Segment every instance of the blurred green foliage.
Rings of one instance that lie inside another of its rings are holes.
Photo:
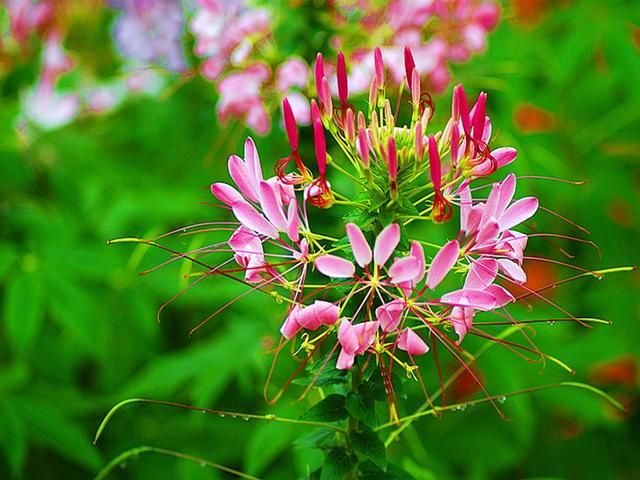
[[[140,278],[136,274],[168,258],[143,246],[106,245],[108,239],[127,236],[151,237],[181,226],[219,218],[221,214],[208,205],[210,181],[226,177],[226,156],[240,150],[246,133],[240,125],[218,126],[214,117],[215,94],[211,85],[195,78],[165,98],[131,100],[111,116],[84,118],[63,130],[25,135],[15,124],[19,86],[32,83],[33,67],[25,65],[0,79],[0,283],[2,293],[0,343],[0,478],[86,478],[127,447],[149,444],[194,455],[265,478],[304,478],[324,462],[322,453],[304,441],[310,427],[217,417],[159,406],[130,406],[116,416],[96,448],[90,441],[104,413],[121,399],[140,396],[243,412],[272,413],[294,418],[319,399],[312,395],[302,403],[289,393],[274,407],[268,407],[261,396],[272,358],[266,351],[278,341],[279,313],[268,299],[254,294],[229,308],[190,338],[186,332],[243,290],[218,277],[201,283],[155,317],[160,306],[187,285],[188,262],[182,261]],[[552,3],[515,1],[505,6],[504,19],[485,55],[455,69],[455,77],[470,91],[487,90],[496,145],[514,145],[520,152],[513,169],[519,174],[590,180],[584,187],[540,180],[521,180],[519,193],[535,193],[547,207],[590,229],[603,257],[587,245],[558,241],[578,265],[594,268],[639,264],[640,118],[640,4],[634,1],[598,2],[574,0],[553,7]],[[484,355],[476,368],[490,392],[499,393],[566,379],[593,382],[621,399],[629,410],[621,417],[599,399],[581,391],[563,389],[510,398],[501,407],[511,421],[503,421],[490,407],[481,406],[418,421],[390,446],[387,457],[416,478],[640,478],[639,438],[638,327],[640,278],[634,272],[601,280],[583,279],[556,288],[549,296],[577,316],[596,316],[613,320],[613,325],[587,328],[571,323],[540,324],[534,337],[538,348],[567,362],[577,372],[572,376],[553,365],[531,365],[499,346]],[[111,478],[230,478],[226,474],[178,459],[148,454],[128,461]],[[286,151],[284,136],[276,126],[268,137],[256,139],[264,164],[272,163]],[[571,275],[572,271],[537,263],[529,274],[542,283]],[[538,214],[539,229],[580,236],[580,231],[550,215]],[[409,382],[401,411],[411,413],[424,399],[418,388]],[[535,301],[535,310],[520,309],[516,318],[559,316],[550,306]],[[532,238],[530,252],[563,257],[552,244]],[[271,382],[281,386],[294,365],[284,359]],[[448,395],[462,400],[474,386],[460,381]],[[197,248],[198,237],[178,237],[176,249]],[[426,366],[422,376],[437,385],[434,366]],[[437,100],[439,121],[449,106],[447,97]],[[470,352],[482,346],[478,339],[468,339]],[[85,52],[105,47],[84,44]],[[445,371],[455,365],[443,356]]]

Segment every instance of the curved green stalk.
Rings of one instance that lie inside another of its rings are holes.
[[[502,402],[507,398],[534,392],[563,387],[572,387],[587,390],[601,397],[614,407],[623,412],[625,411],[624,406],[618,401],[603,391],[591,385],[579,382],[566,381],[556,383],[527,388],[503,394],[495,395],[471,401],[439,407],[435,406],[427,410],[420,411],[406,417],[401,418],[399,421],[404,424],[405,422],[409,423],[418,418],[440,412],[463,409],[469,406],[496,400]],[[397,425],[397,422],[388,422],[377,427],[376,431],[382,430],[389,427]],[[385,446],[389,445],[393,439],[397,436],[394,431],[390,435],[385,442]]]
[[[100,424],[94,438],[93,443],[96,444],[110,421],[117,412],[124,407],[131,404],[141,403],[168,406],[198,411],[204,413],[216,414],[221,417],[238,418],[245,420],[253,419],[262,421],[286,423],[301,425],[327,428],[340,432],[346,431],[341,427],[328,423],[279,417],[274,414],[261,415],[217,410],[158,400],[139,398],[131,398],[120,402],[111,408]]]
[[[115,469],[131,458],[136,458],[140,455],[146,453],[154,453],[183,459],[198,464],[203,467],[210,467],[236,476],[248,480],[260,480],[259,478],[201,458],[175,451],[161,448],[146,446],[140,446],[125,451],[115,457],[106,465],[102,468],[94,478],[94,480],[104,480]]]

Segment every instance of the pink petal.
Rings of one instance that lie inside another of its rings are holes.
[[[457,240],[451,240],[441,248],[432,261],[428,271],[426,283],[427,288],[433,289],[437,287],[451,269],[455,264],[458,258],[460,247]]]
[[[353,326],[353,329],[357,337],[358,341],[358,347],[355,353],[359,354],[363,352],[370,347],[373,342],[379,325],[377,321],[368,321]]]
[[[536,213],[539,204],[537,198],[533,197],[526,197],[517,201],[506,210],[504,214],[500,219],[500,230],[502,231],[507,230],[527,220]]]
[[[516,300],[511,293],[504,288],[498,285],[493,284],[486,288],[485,292],[486,291],[492,295],[496,298],[496,308],[502,307],[509,303],[510,303]]]
[[[254,181],[247,168],[247,166],[241,158],[236,155],[230,155],[228,162],[228,168],[231,177],[241,192],[249,199],[254,202],[259,202],[258,186]]]
[[[516,178],[514,174],[509,174],[506,178],[501,185],[500,194],[496,209],[496,218],[500,218],[503,214],[513,198],[515,192],[516,184]]]
[[[474,248],[480,250],[480,249],[489,247],[491,249],[495,249],[500,229],[498,224],[494,218],[490,218],[480,229],[477,234],[475,241],[476,244]]]
[[[500,184],[496,183],[492,185],[492,189],[484,206],[482,217],[480,224],[480,229],[491,220],[496,218],[496,211],[498,203],[500,196]]]
[[[341,370],[346,370],[352,368],[354,361],[355,357],[353,353],[349,353],[343,349],[342,349],[337,360],[336,369]]]
[[[286,340],[296,335],[297,333],[302,327],[297,320],[297,316],[300,309],[298,305],[295,305],[290,311],[285,321],[280,330],[282,335]]]
[[[503,147],[493,150],[491,153],[492,157],[496,160],[498,168],[502,167],[514,161],[517,155],[517,151],[513,148],[509,147]]]
[[[413,330],[409,328],[405,328],[399,336],[397,340],[397,344],[398,348],[407,352],[411,355],[421,355],[427,353],[429,350],[429,348],[419,335],[416,334]]]
[[[257,185],[263,180],[263,177],[260,159],[254,142],[251,137],[247,137],[245,142],[244,153],[244,157],[247,167],[247,169],[252,178],[254,184]]]
[[[401,317],[403,311],[405,307],[404,303],[400,300],[394,300],[386,304],[380,306],[376,309],[375,314],[381,328],[384,332],[389,332],[396,329]]]
[[[300,238],[299,232],[299,228],[300,224],[298,213],[298,205],[296,201],[290,201],[288,208],[288,215],[287,226],[286,231],[289,238],[294,242],[298,242]]]
[[[497,275],[498,269],[498,262],[494,259],[481,257],[481,258],[472,262],[471,266],[466,278],[464,285],[464,289],[473,289],[482,290],[488,287],[493,282]]]
[[[324,255],[317,258],[314,263],[316,268],[323,274],[331,278],[348,278],[353,277],[355,270],[355,266],[347,260],[333,255]]]
[[[420,243],[416,241],[412,241],[410,249],[410,255],[417,259],[419,267],[418,273],[413,279],[414,282],[417,283],[421,281],[424,277],[426,268],[426,262],[424,253],[424,249]]]
[[[329,302],[318,300],[313,303],[313,304],[303,308],[298,315],[298,323],[308,330],[315,330],[322,325],[332,325],[338,321],[339,307]]]
[[[510,260],[503,259],[499,259],[498,262],[500,269],[516,283],[521,284],[525,282],[527,278],[525,273],[523,269],[516,263]]]
[[[453,325],[455,331],[458,336],[458,341],[455,343],[460,344],[468,331],[472,326],[473,319],[474,313],[473,309],[469,308],[454,307],[449,318]]]
[[[463,307],[470,307],[482,310],[490,310],[496,307],[496,300],[494,296],[487,292],[482,290],[465,289],[461,289],[446,294],[441,297],[440,302],[445,304]]]
[[[469,216],[471,212],[472,204],[472,198],[469,186],[467,184],[460,191],[459,198],[460,196],[460,228],[462,232],[468,233],[470,232],[469,223]]]
[[[364,267],[370,263],[372,259],[372,252],[360,228],[356,225],[352,223],[348,223],[346,226],[346,232],[350,242],[352,250],[356,260],[360,267]]]
[[[297,320],[300,325],[306,329],[315,330],[322,325],[331,325],[338,321],[339,307],[329,302],[319,300],[310,305],[305,307],[299,312]]]
[[[400,259],[396,259],[389,269],[389,276],[393,282],[397,284],[411,280],[417,277],[420,272],[420,263],[418,259],[412,256],[408,256]]]
[[[257,212],[255,208],[245,201],[240,201],[233,204],[232,209],[235,216],[243,225],[258,233],[274,239],[278,238],[278,232],[274,226],[264,218],[261,214]]]
[[[338,333],[338,340],[341,346],[343,351],[353,354],[358,348],[358,337],[352,323],[345,319],[340,322]]]
[[[243,201],[244,199],[242,195],[235,189],[231,186],[224,183],[219,182],[211,185],[210,189],[213,195],[220,201],[225,204],[229,206],[238,201]]]
[[[376,239],[374,249],[374,261],[376,265],[383,266],[388,260],[399,243],[400,237],[400,229],[398,225],[394,223],[389,225],[383,229]]]
[[[259,185],[260,197],[260,201],[263,211],[270,222],[280,231],[287,231],[287,221],[285,217],[282,204],[278,194],[274,190],[270,184],[262,180]]]

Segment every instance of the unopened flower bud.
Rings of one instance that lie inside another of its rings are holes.
[[[337,80],[339,97],[342,107],[346,108],[348,97],[348,83],[345,62],[344,56],[342,52],[339,51],[337,61]]]
[[[321,81],[321,94],[319,97],[324,113],[330,118],[333,116],[333,110],[331,94],[329,88],[327,78],[323,77]]]
[[[388,165],[390,182],[391,194],[394,199],[397,197],[397,179],[398,167],[397,154],[395,142],[394,138],[390,137],[388,141]]]
[[[411,75],[412,80],[411,85],[411,93],[412,101],[414,105],[414,108],[419,105],[420,101],[421,93],[421,89],[419,72],[414,68]]]
[[[316,102],[312,99],[311,104],[311,109],[313,129],[315,151],[318,168],[320,178],[325,178],[326,174],[327,157],[326,150],[326,144],[324,132],[319,110]]]
[[[361,158],[363,165],[368,170],[370,165],[369,152],[369,144],[368,137],[366,129],[360,129],[358,133],[357,146],[358,152]]]
[[[375,108],[376,103],[377,105],[378,87],[379,83],[377,75],[374,75],[371,82],[369,92],[369,102],[370,108]]]
[[[323,59],[322,53],[318,53],[316,58],[315,69],[315,79],[317,95],[320,96],[321,94],[321,88],[322,78],[325,77]]]
[[[298,131],[296,121],[293,112],[288,100],[285,96],[282,103],[282,107],[284,122],[285,129],[292,151],[296,151],[298,148]]]
[[[384,73],[384,63],[380,47],[377,47],[374,52],[374,59],[376,76],[378,77],[379,84],[383,87],[385,82]]]
[[[346,112],[344,124],[344,130],[347,137],[350,143],[353,143],[355,139],[355,119],[353,111],[351,108],[348,108]]]
[[[413,72],[415,69],[415,62],[411,51],[408,47],[404,47],[404,54],[405,72],[408,85],[410,91],[412,91],[413,76]]]

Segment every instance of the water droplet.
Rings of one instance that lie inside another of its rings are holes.
[[[554,320],[550,320],[546,322],[551,326],[555,325],[555,321]]]
[[[234,414],[230,415],[230,417],[235,419],[236,417],[237,419],[237,415],[232,415]]]
[[[206,414],[208,412],[205,410],[201,410],[202,415],[203,414]]]
[[[208,465],[207,464],[206,462],[200,462],[200,467],[204,468]]]
[[[502,396],[497,399],[497,400],[500,404],[504,404],[505,403],[507,399],[506,396]]]
[[[225,414],[223,413],[218,413],[218,415],[220,418],[224,418],[225,416]]]
[[[242,416],[242,420],[247,421],[249,421],[250,418],[247,416]]]
[[[119,466],[121,469],[125,469],[127,466],[126,462],[121,462],[119,465]]]

